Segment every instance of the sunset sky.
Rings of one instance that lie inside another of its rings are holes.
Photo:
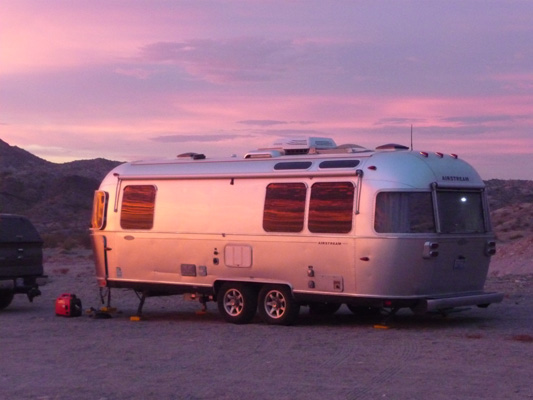
[[[370,148],[391,142],[409,145],[412,124],[416,149],[458,154],[476,167],[484,179],[533,179],[533,0],[359,1],[292,0],[252,1],[107,1],[5,0],[0,3],[0,139],[48,160],[58,162],[101,157],[120,161],[171,156],[190,151],[205,153],[209,157],[237,154],[268,145],[279,137],[325,136],[334,138],[338,144],[354,143]]]

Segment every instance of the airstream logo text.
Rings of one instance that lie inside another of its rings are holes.
[[[458,181],[465,182],[469,181],[469,177],[459,176],[442,176],[442,180],[445,181]]]
[[[320,245],[341,245],[341,242],[326,242],[322,241],[317,243]]]

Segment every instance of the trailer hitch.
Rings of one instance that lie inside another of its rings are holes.
[[[39,287],[31,287],[27,292],[27,296],[29,301],[32,302],[34,298],[41,295],[41,291],[37,288]]]

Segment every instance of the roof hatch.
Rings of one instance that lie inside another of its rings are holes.
[[[376,150],[389,150],[398,151],[405,150],[409,150],[410,148],[406,146],[394,143],[388,143],[390,144],[386,144],[376,147]]]

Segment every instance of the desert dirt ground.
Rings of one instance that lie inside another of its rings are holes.
[[[245,326],[225,323],[213,303],[208,303],[208,313],[199,315],[200,303],[175,296],[147,299],[142,321],[131,321],[139,301],[134,292],[114,290],[112,305],[118,308],[112,319],[98,319],[85,314],[78,318],[55,317],[54,300],[63,292],[75,293],[82,300],[84,309],[101,307],[90,254],[84,251],[66,252],[53,251],[46,254],[45,270],[51,280],[42,289],[42,296],[29,303],[24,295],[17,295],[11,305],[0,313],[0,398],[7,399],[282,399],[533,399],[533,274],[525,274],[531,267],[531,260],[524,257],[514,270],[506,270],[505,252],[495,263],[486,285],[487,290],[505,292],[505,300],[486,309],[473,308],[446,316],[434,315],[417,316],[403,310],[384,329],[375,327],[381,319],[365,320],[353,315],[344,305],[335,315],[328,317],[311,316],[303,307],[296,325],[288,327],[269,326],[257,320]]]

